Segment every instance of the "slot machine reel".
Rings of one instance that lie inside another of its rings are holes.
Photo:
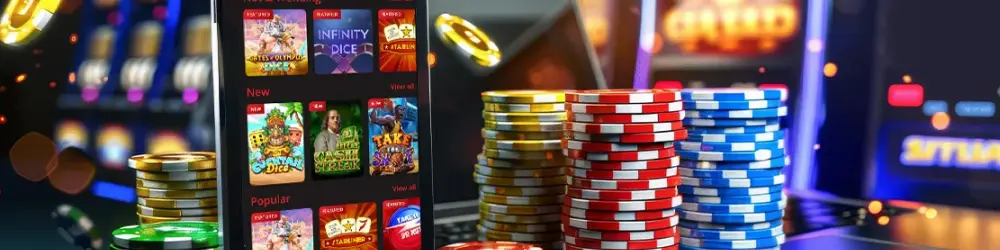
[[[77,81],[83,90],[84,100],[90,102],[95,101],[97,97],[96,93],[107,80],[110,70],[110,61],[111,51],[114,45],[116,33],[111,25],[105,25],[97,28],[93,31],[89,45],[89,53],[87,57],[81,64],[78,69],[77,76]]]
[[[211,83],[211,75],[212,71],[211,58],[211,20],[209,16],[199,16],[191,19],[186,25],[184,35],[185,35],[184,54],[178,61],[173,73],[173,83],[176,90],[181,93],[183,99],[186,104],[192,104],[196,102],[201,92],[205,91]]]
[[[127,97],[130,102],[138,102],[142,100],[142,95],[151,87],[157,66],[157,56],[160,50],[160,45],[163,32],[163,27],[158,21],[144,21],[137,25],[133,34],[130,57],[123,65],[120,82],[122,88],[127,90]]]

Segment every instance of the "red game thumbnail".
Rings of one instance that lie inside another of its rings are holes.
[[[411,9],[386,9],[378,11],[379,35],[379,68],[381,72],[415,72],[417,68],[416,53],[416,40],[415,11]]]
[[[385,243],[384,249],[389,250],[416,250],[421,248],[421,222],[420,197],[413,197],[413,198],[389,200],[383,202],[384,235]]]
[[[325,250],[378,250],[378,239],[377,204],[370,202],[364,203],[327,206],[319,208],[320,232],[320,249]]]

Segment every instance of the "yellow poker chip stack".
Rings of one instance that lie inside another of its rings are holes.
[[[137,155],[130,158],[128,163],[130,167],[136,170],[137,215],[141,224],[157,223],[167,221],[195,221],[218,222],[216,155],[210,152],[184,152],[182,153],[150,154]]]
[[[549,246],[561,244],[560,209],[565,191],[566,180],[565,171],[566,160],[561,151],[567,115],[565,111],[565,94],[561,91],[490,91],[482,93],[484,126],[482,132],[484,139],[483,153],[478,156],[478,163],[474,166],[473,179],[479,186],[480,195],[479,204],[480,223],[478,227],[481,239],[495,241],[515,241]]]

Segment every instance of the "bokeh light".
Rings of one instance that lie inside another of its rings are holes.
[[[907,74],[902,76],[902,81],[905,83],[912,83],[912,77],[909,75]]]
[[[55,138],[58,149],[63,150],[70,147],[74,147],[82,149],[87,149],[87,143],[89,135],[88,135],[86,126],[81,122],[74,120],[67,120],[60,123],[57,126],[55,130]]]
[[[128,158],[132,153],[133,147],[133,135],[123,126],[115,124],[106,125],[98,132],[96,149],[98,149],[98,158],[103,165],[108,168],[117,170],[124,169],[127,162]]]
[[[75,33],[74,33],[70,35],[70,44],[74,44],[75,45],[78,41],[79,38],[77,34]]]
[[[946,113],[942,112],[938,112],[934,114],[933,114],[931,118],[931,123],[934,128],[938,130],[944,130],[948,128],[950,124],[950,116]]]
[[[187,88],[189,89],[185,89],[182,93],[182,100],[187,104],[193,104],[197,102],[199,100],[200,94],[198,90],[193,88]]]
[[[57,85],[58,84],[54,81],[50,81],[52,82],[49,82],[49,87],[51,88],[55,88]]]
[[[831,62],[829,62],[824,65],[823,72],[825,77],[831,78],[835,76],[837,74],[838,70],[838,66]]]
[[[48,176],[50,184],[56,189],[68,194],[74,195],[86,190],[93,181],[96,171],[95,164],[88,158],[84,152],[76,148],[68,148],[60,152],[58,156],[58,167]]]
[[[2,125],[6,124],[7,120],[6,116],[1,114],[0,115],[0,125]]]
[[[868,204],[867,208],[869,213],[873,214],[873,215],[881,213],[883,209],[883,203],[879,201],[872,201]]]
[[[68,82],[71,84],[75,84],[76,80],[76,76],[75,72],[70,72],[68,76]]]
[[[190,146],[187,140],[180,134],[170,131],[162,131],[154,134],[149,140],[148,149],[146,153],[155,154],[165,153],[182,152],[190,151]]]
[[[927,209],[926,213],[923,214],[929,219],[933,219],[936,218],[937,214],[938,214],[937,210],[933,208],[929,208],[931,209]]]
[[[891,219],[887,216],[881,216],[877,219],[877,223],[880,225],[884,225],[882,226],[889,224],[890,220]]]
[[[27,74],[25,73],[21,73],[17,75],[14,82],[19,84],[25,81],[27,77]]]
[[[437,61],[436,54],[433,52],[429,52],[427,58],[429,67],[432,68],[435,66],[436,66]]]
[[[36,132],[31,132],[18,139],[11,148],[9,153],[11,164],[17,174],[28,180],[37,182],[44,179],[55,169],[57,162],[57,149],[56,145],[52,140],[45,136]]]
[[[759,67],[758,70],[758,72],[762,74],[766,73],[766,68],[764,67]]]

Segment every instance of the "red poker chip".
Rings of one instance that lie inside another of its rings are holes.
[[[597,231],[575,228],[563,225],[563,229],[565,236],[600,240],[617,241],[647,240],[674,237],[677,233],[677,228],[673,227],[644,231],[623,232],[605,231]]]
[[[663,149],[644,151],[620,152],[606,152],[602,153],[594,152],[588,152],[572,149],[563,149],[563,153],[568,157],[574,159],[597,161],[641,161],[662,159],[672,157],[676,155],[674,148],[667,148]]]
[[[651,133],[673,131],[684,129],[682,123],[678,121],[674,121],[670,122],[645,123],[625,124],[603,123],[566,122],[566,129],[571,131],[594,134],[623,134],[646,133]]]
[[[661,179],[639,180],[598,180],[567,176],[570,187],[575,187],[592,189],[615,190],[646,190],[666,188],[679,186],[681,182],[681,176],[674,176]]]
[[[686,129],[679,129],[671,131],[650,133],[615,134],[590,134],[582,132],[567,132],[566,134],[567,138],[581,141],[602,142],[627,143],[645,143],[668,142],[686,140],[688,137],[688,133]]]
[[[631,104],[601,104],[579,103],[566,103],[566,110],[572,113],[593,114],[641,114],[656,113],[675,112],[683,110],[683,102],[671,102],[667,103],[653,103]]]
[[[581,159],[568,159],[570,166],[577,168],[595,170],[637,170],[660,169],[676,167],[680,164],[680,156],[673,156],[667,158],[647,160],[631,161],[615,161],[611,162],[607,161],[596,161]]]
[[[574,208],[593,210],[614,211],[640,211],[663,210],[671,209],[680,206],[682,202],[681,196],[676,196],[664,199],[637,201],[614,201],[592,200],[583,199],[568,197],[564,197],[564,204]]]
[[[588,114],[568,113],[567,120],[577,122],[604,123],[650,123],[678,121],[683,120],[685,116],[685,111],[678,111],[676,112],[657,113],[637,114]]]
[[[543,248],[528,244],[519,243],[515,242],[503,241],[476,241],[472,242],[457,243],[451,244],[438,249],[439,250],[481,250],[492,249],[519,250],[542,250]]]
[[[621,221],[599,220],[591,220],[576,218],[572,218],[567,215],[563,215],[562,219],[564,226],[572,227],[580,229],[607,231],[645,231],[673,227],[679,223],[679,217],[677,216],[662,219],[643,221]]]
[[[593,170],[569,167],[566,174],[570,176],[592,179],[615,180],[637,180],[660,179],[678,175],[678,168],[675,167],[669,168],[646,170]]]
[[[673,197],[678,195],[678,191],[676,187],[665,188],[650,190],[608,190],[588,189],[573,187],[568,187],[566,196],[577,198],[596,200],[622,200],[626,201],[649,200],[664,199]]]
[[[584,90],[568,91],[565,98],[567,102],[588,103],[653,103],[672,102],[681,100],[681,95],[678,91],[659,89],[645,89],[641,90],[629,89],[603,89],[601,90]]]
[[[565,148],[591,152],[616,152],[639,151],[643,151],[656,150],[675,147],[673,142],[641,143],[641,144],[620,143],[606,142],[592,142],[572,140],[563,140],[563,147]]]
[[[620,212],[598,211],[581,209],[577,208],[563,207],[562,213],[571,217],[591,220],[614,221],[644,221],[668,218],[676,215],[676,211],[673,209],[650,211],[636,211]]]
[[[675,235],[676,236],[657,239],[647,240],[621,241],[610,241],[589,239],[566,236],[564,240],[567,246],[566,250],[571,249],[591,249],[614,250],[647,249],[677,249],[679,246],[679,237]]]

